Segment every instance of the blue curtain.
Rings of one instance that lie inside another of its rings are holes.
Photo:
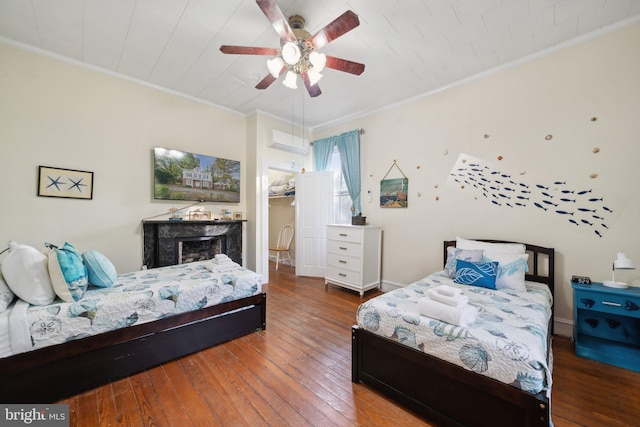
[[[336,141],[337,137],[331,137],[319,140],[313,142],[314,164],[314,170],[319,171],[325,171],[329,163]]]
[[[334,146],[337,146],[341,159],[342,171],[348,191],[352,201],[352,216],[358,215],[361,211],[361,193],[360,160],[360,134],[358,130],[354,130],[340,135],[314,141],[313,145],[315,170],[318,171],[323,171],[327,168]]]
[[[352,215],[355,216],[361,213],[361,187],[360,164],[360,134],[358,130],[354,130],[340,135],[336,143],[341,157],[342,172],[345,180],[346,185],[352,200]]]

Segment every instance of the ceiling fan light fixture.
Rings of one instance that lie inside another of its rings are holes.
[[[291,89],[297,89],[297,84],[296,79],[297,81],[297,76],[294,72],[290,71],[288,71],[285,78],[283,82],[283,85]]]
[[[301,57],[301,53],[298,45],[294,42],[289,42],[285,43],[282,47],[282,57],[288,65],[293,65],[297,64]]]
[[[319,53],[315,51],[314,51],[309,54],[309,60],[312,65],[314,70],[317,70],[318,73],[322,71],[324,69],[326,62],[326,55],[322,53]]]
[[[271,75],[276,78],[279,77],[280,73],[281,70],[284,65],[284,61],[280,57],[276,57],[267,61],[267,67]]]
[[[310,70],[307,74],[309,78],[309,82],[312,86],[318,83],[318,81],[324,76],[318,71],[317,71],[315,67],[314,68]]]

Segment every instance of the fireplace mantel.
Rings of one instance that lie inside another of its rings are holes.
[[[143,264],[148,268],[152,268],[177,264],[179,242],[181,241],[214,237],[223,239],[223,251],[235,262],[242,265],[242,241],[243,223],[247,220],[201,220],[195,221],[143,220],[143,237],[144,245]]]

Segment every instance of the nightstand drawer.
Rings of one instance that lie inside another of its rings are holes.
[[[331,240],[327,240],[327,252],[341,255],[360,256],[362,252],[362,245],[359,243],[341,241]]]
[[[340,269],[347,269],[356,272],[361,272],[361,258],[345,255],[332,253],[330,252],[327,256],[327,264],[330,266],[336,267]]]
[[[579,290],[575,289],[575,300],[577,309],[589,310],[620,315],[630,317],[640,318],[640,297],[636,296],[630,296],[615,294],[598,293],[587,290]]]

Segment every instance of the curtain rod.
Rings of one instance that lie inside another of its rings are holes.
[[[364,128],[360,128],[359,130],[358,128],[358,133],[361,135],[365,134],[365,130]],[[312,142],[311,140],[310,145],[313,146],[313,141]]]

